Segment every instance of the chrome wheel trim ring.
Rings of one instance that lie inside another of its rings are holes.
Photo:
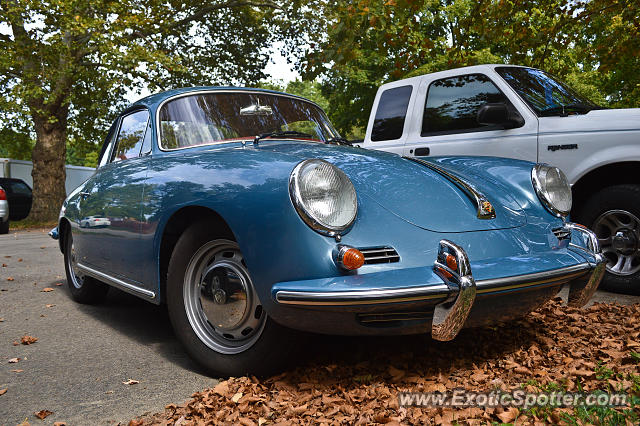
[[[607,271],[618,276],[630,276],[640,271],[640,219],[630,212],[623,210],[609,210],[600,215],[593,223],[592,228],[597,236],[603,253],[607,259]]]
[[[77,253],[76,253],[72,235],[73,234],[69,233],[70,243],[70,248],[69,252],[67,256],[68,269],[70,273],[70,279],[72,284],[75,288],[79,289],[83,286],[85,275],[81,271],[78,266],[77,257]]]
[[[210,349],[223,354],[235,354],[243,352],[255,344],[261,335],[266,323],[266,316],[258,298],[238,246],[235,242],[223,240],[215,240],[207,243],[197,250],[188,264],[183,283],[183,301],[187,318],[196,336]],[[218,288],[213,288],[208,279],[212,274],[225,277],[227,282],[232,282],[236,291],[229,295],[225,290],[223,298]]]

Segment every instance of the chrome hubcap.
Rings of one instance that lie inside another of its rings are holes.
[[[238,245],[234,242],[223,240],[216,240],[206,244],[195,253],[186,270],[183,293],[186,314],[192,328],[200,340],[211,349],[224,354],[232,354],[239,353],[249,348],[258,340],[266,322],[266,318],[256,294]]]
[[[632,275],[640,271],[640,221],[636,216],[629,212],[622,210],[611,210],[602,214],[594,221],[593,229],[597,236],[604,255],[607,257],[607,271],[620,276],[625,276]]]
[[[70,251],[67,257],[68,259],[68,268],[71,273],[71,282],[75,288],[81,288],[83,284],[84,279],[84,275],[78,266],[78,259],[73,240],[71,240],[70,245]],[[69,234],[68,238],[72,238],[71,234]]]

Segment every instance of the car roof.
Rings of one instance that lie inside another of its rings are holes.
[[[192,92],[213,92],[217,91],[226,92],[232,91],[245,92],[260,92],[268,94],[282,95],[296,98],[313,103],[313,102],[303,97],[269,89],[243,87],[229,86],[197,86],[195,87],[189,87],[170,90],[147,96],[130,105],[126,110],[130,110],[140,106],[144,106],[152,109],[156,107],[164,101],[175,96]]]

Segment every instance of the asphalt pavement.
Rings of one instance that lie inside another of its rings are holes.
[[[0,390],[8,389],[0,398],[0,425],[16,425],[26,420],[32,424],[51,424],[59,420],[71,425],[128,423],[129,419],[146,412],[161,412],[167,404],[184,402],[195,392],[215,385],[217,381],[204,375],[186,354],[173,334],[166,310],[112,288],[106,302],[98,306],[81,305],[72,301],[67,289],[62,255],[57,244],[43,231],[21,231],[0,236],[0,375]],[[36,337],[38,341],[30,345],[13,344],[26,335]],[[42,410],[54,412],[42,422],[33,414]],[[130,379],[140,382],[132,385],[122,384]],[[20,358],[18,363],[8,363],[11,358]]]
[[[98,306],[81,305],[72,301],[67,290],[62,256],[55,241],[48,237],[43,229],[0,235],[0,381],[0,391],[7,389],[0,397],[0,425],[15,425],[26,420],[32,424],[50,424],[59,421],[72,425],[127,423],[129,419],[145,413],[162,411],[168,403],[183,403],[195,392],[215,385],[217,381],[204,375],[186,354],[173,334],[166,310],[112,288],[106,303]],[[600,302],[640,303],[640,297],[620,295],[599,291],[593,299]],[[312,354],[322,350],[332,352],[325,343],[339,340],[330,338],[316,339]],[[23,336],[33,336],[39,340],[29,346],[19,343]],[[42,422],[33,414],[42,410],[54,412]],[[130,379],[140,382],[136,384],[122,384]],[[12,358],[19,358],[18,363],[8,363]],[[337,343],[337,355],[341,343]]]

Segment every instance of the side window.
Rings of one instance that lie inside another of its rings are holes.
[[[372,141],[382,141],[399,139],[402,135],[408,106],[412,91],[412,86],[408,85],[385,90],[382,94],[379,101],[373,126],[371,138]]]
[[[103,166],[108,163],[110,158],[111,148],[115,141],[117,134],[118,125],[120,120],[116,119],[109,130],[106,138],[99,155],[98,164],[98,168]]]
[[[147,110],[144,110],[135,112],[123,117],[119,131],[112,161],[116,162],[137,157],[140,155],[141,148],[144,138],[149,118],[149,114]]]
[[[152,148],[151,147],[151,141],[152,133],[151,124],[151,120],[148,120],[148,122],[142,146],[140,153],[142,155],[146,155],[150,153]]]
[[[460,133],[464,132],[493,130],[499,127],[480,125],[477,121],[477,113],[481,106],[487,103],[496,103],[501,102],[510,105],[509,101],[487,76],[480,74],[470,74],[433,81],[429,86],[423,116],[421,135],[425,136],[450,133]]]
[[[11,189],[13,194],[19,194],[24,195],[31,196],[31,190],[25,183],[21,182],[10,182]]]

